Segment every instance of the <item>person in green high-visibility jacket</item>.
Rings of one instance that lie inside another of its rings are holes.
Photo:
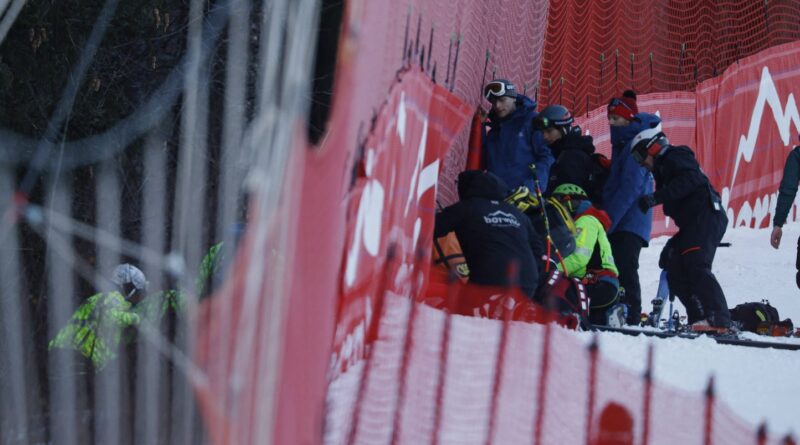
[[[61,329],[58,333],[49,343],[49,349],[58,348],[72,348],[76,350],[92,362],[96,370],[101,370],[112,360],[116,357],[116,351],[125,328],[136,325],[140,322],[140,316],[132,311],[132,305],[120,292],[112,291],[105,293],[100,293],[90,296],[74,313],[68,325]]]
[[[621,316],[624,323],[624,311],[620,314],[609,314],[609,310],[618,307],[622,310],[621,305],[617,305],[619,289],[618,270],[614,262],[612,250],[605,231],[612,225],[607,214],[603,211],[593,207],[586,192],[579,186],[567,183],[559,185],[552,192],[552,196],[564,205],[570,212],[574,218],[576,230],[576,246],[574,251],[563,260],[563,264],[558,264],[559,270],[564,271],[571,277],[583,282],[589,297],[589,320],[592,324],[609,325],[609,318]]]
[[[119,290],[92,295],[74,312],[69,322],[48,344],[48,348],[74,349],[92,362],[96,371],[100,371],[112,360],[116,358],[116,352],[123,340],[123,334],[127,328],[147,322],[157,326],[168,313],[175,313],[181,316],[185,311],[186,294],[179,290],[168,290],[146,295],[148,283],[142,271],[130,264],[120,264],[113,271],[111,281]],[[196,284],[196,295],[204,295],[207,291],[206,286],[212,275],[219,269],[219,253],[222,242],[212,246],[201,262]]]

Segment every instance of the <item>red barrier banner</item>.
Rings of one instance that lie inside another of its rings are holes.
[[[732,65],[719,77],[700,84],[697,90],[697,156],[712,182],[719,190],[731,224],[735,227],[766,227],[771,224],[771,216],[774,211],[785,159],[792,147],[798,143],[797,135],[800,130],[800,118],[794,96],[800,93],[800,41],[769,49]],[[795,221],[795,211],[789,215],[789,221]]]
[[[640,96],[637,102],[640,111],[657,114],[663,119],[662,127],[673,145],[689,145],[694,150],[700,164],[716,189],[720,192],[732,227],[768,227],[774,211],[785,159],[792,147],[799,143],[800,121],[795,95],[800,94],[800,43],[796,42],[772,48],[742,60],[728,68],[722,75],[698,85],[697,92],[656,93]],[[579,125],[592,136],[599,151],[610,154],[609,133],[605,107],[600,107],[577,119]],[[672,233],[677,229],[663,214],[659,206],[654,214],[653,237]],[[788,221],[796,221],[796,208],[792,209]]]
[[[428,266],[436,203],[436,191],[443,158],[453,141],[472,117],[474,109],[442,87],[434,84],[420,71],[412,70],[402,74],[392,89],[365,143],[361,169],[363,177],[359,178],[349,197],[347,237],[341,279],[341,292],[331,371],[335,373],[345,370],[351,361],[362,358],[365,345],[370,342],[368,328],[376,316],[379,301],[387,292],[411,296],[413,280],[424,280],[414,288],[423,289],[427,266],[415,271],[415,262]],[[390,245],[394,248],[392,261],[386,264]]]

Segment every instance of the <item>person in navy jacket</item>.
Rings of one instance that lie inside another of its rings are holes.
[[[469,278],[470,282],[483,285],[502,286],[517,284],[529,298],[533,298],[543,276],[544,263],[540,260],[545,254],[543,241],[534,229],[528,217],[512,205],[504,201],[507,186],[493,173],[477,170],[468,170],[459,174],[457,187],[460,201],[436,213],[434,235],[438,238],[452,231],[456,233],[470,271]],[[518,277],[508,277],[511,264],[516,264]]]
[[[716,250],[727,228],[728,219],[719,194],[701,169],[693,151],[688,146],[672,146],[659,128],[648,128],[636,135],[632,141],[632,156],[643,166],[653,173],[656,185],[654,193],[642,195],[637,203],[643,213],[654,206],[663,205],[663,213],[672,219],[679,230],[667,242],[658,261],[662,269],[666,269],[670,292],[678,297],[686,308],[688,320],[694,330],[702,330],[711,327],[723,332],[731,328],[731,318],[724,293],[712,270]]]
[[[644,129],[659,127],[661,119],[653,114],[639,113],[634,92],[629,90],[620,97],[612,99],[607,108],[612,149],[610,171],[603,192],[603,208],[612,220],[608,236],[619,273],[620,286],[625,290],[623,302],[628,306],[627,324],[639,325],[642,307],[640,282],[638,272],[641,249],[648,246],[651,234],[653,213],[651,209],[643,213],[638,208],[637,201],[640,196],[653,193],[653,179],[651,173],[639,164],[631,155],[631,139]]]
[[[537,115],[535,102],[526,96],[517,92],[515,87],[509,80],[497,79],[488,83],[484,89],[484,97],[493,104],[487,122],[489,129],[483,140],[482,155],[485,168],[499,177],[513,190],[525,185],[531,191],[535,190],[534,177],[529,166],[534,163],[536,169],[536,176],[543,193],[547,186],[551,166],[555,161],[549,148],[545,145],[541,131],[535,131],[532,127],[532,121]]]

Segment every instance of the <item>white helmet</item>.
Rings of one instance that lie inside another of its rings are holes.
[[[669,142],[660,126],[653,128],[648,128],[638,133],[631,141],[631,153],[638,162],[642,162],[649,154],[656,156]]]
[[[122,293],[128,298],[138,291],[145,291],[149,284],[143,272],[135,266],[126,263],[116,266],[112,274],[111,281],[116,284]]]

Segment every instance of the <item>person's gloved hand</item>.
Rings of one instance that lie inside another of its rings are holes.
[[[649,209],[657,204],[655,197],[651,194],[647,194],[649,195],[644,195],[639,198],[638,202],[638,206],[642,213],[646,213]]]

